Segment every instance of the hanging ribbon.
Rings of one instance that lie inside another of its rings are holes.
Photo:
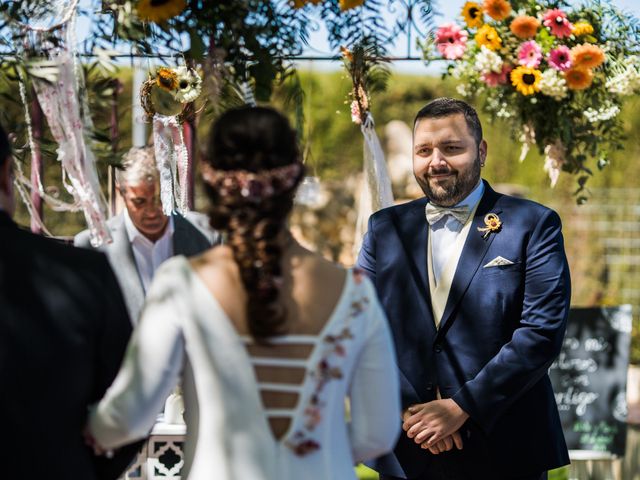
[[[392,188],[383,150],[376,132],[372,114],[367,111],[365,120],[361,126],[361,131],[364,137],[363,150],[363,179],[358,208],[358,214],[354,242],[354,254],[357,255],[361,247],[363,236],[367,229],[368,220],[371,214],[383,208],[393,205],[393,197]]]
[[[111,242],[111,236],[106,225],[106,202],[101,192],[93,153],[85,142],[85,126],[90,123],[85,117],[87,110],[81,110],[81,101],[76,87],[77,83],[76,75],[83,74],[75,71],[73,56],[69,50],[61,49],[50,57],[58,69],[58,76],[55,82],[48,82],[33,77],[33,86],[54,138],[59,145],[57,152],[58,158],[68,179],[65,186],[83,210],[90,233],[91,244],[95,247]]]
[[[176,209],[181,213],[188,212],[188,151],[185,144],[181,125],[176,116],[167,116],[156,113],[153,117],[153,133],[156,162],[160,175],[160,192],[164,215],[171,215]]]

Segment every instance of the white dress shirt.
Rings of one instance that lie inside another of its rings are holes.
[[[430,226],[430,230],[432,250],[432,262],[434,277],[437,284],[443,270],[455,247],[456,240],[464,225],[451,215],[446,215],[441,219]],[[466,206],[472,211],[481,198],[484,192],[484,185],[481,180],[473,191],[464,199],[454,207]]]
[[[172,239],[174,230],[173,216],[169,216],[169,221],[162,236],[154,243],[146,237],[136,228],[128,214],[126,208],[124,211],[124,222],[128,237],[133,251],[138,273],[139,273],[145,293],[146,293],[150,285],[156,270],[164,261],[173,256],[173,243]]]

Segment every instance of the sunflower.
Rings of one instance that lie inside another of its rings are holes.
[[[600,66],[605,60],[605,54],[599,47],[589,44],[577,45],[571,49],[571,58],[573,66],[578,68],[591,69]]]
[[[593,80],[593,73],[590,69],[577,67],[574,67],[564,72],[565,80],[568,88],[574,90],[583,90],[589,87]]]
[[[178,77],[176,72],[172,69],[164,67],[158,69],[156,76],[156,84],[165,91],[172,92],[176,90],[178,86]]]
[[[502,44],[502,41],[496,30],[492,27],[486,24],[485,23],[478,31],[475,36],[476,43],[480,46],[484,46],[493,51],[500,49]]]
[[[503,20],[508,17],[511,11],[511,7],[510,3],[506,0],[485,0],[484,7],[485,12],[492,18],[499,21]]]
[[[540,70],[523,66],[519,66],[511,72],[511,81],[516,90],[525,96],[532,95],[539,91],[540,91],[540,82],[542,78],[542,74]]]
[[[322,2],[322,0],[293,0],[293,6],[295,9],[299,9],[304,7],[305,6],[310,3],[311,4],[316,5]]]
[[[590,35],[594,33],[594,29],[592,25],[585,21],[580,21],[572,25],[572,33],[577,37],[581,36]]]
[[[480,4],[472,1],[467,1],[464,5],[462,11],[462,16],[463,16],[467,26],[470,28],[478,28],[482,26],[484,22],[483,19],[483,13],[482,8]]]
[[[355,8],[364,4],[364,0],[339,0],[339,4],[341,12],[342,11],[344,11]]]
[[[521,39],[529,39],[535,37],[537,31],[540,26],[540,23],[537,18],[530,16],[518,16],[511,22],[510,27],[511,32],[517,37]]]
[[[159,23],[163,22],[180,14],[186,7],[186,0],[140,0],[136,7],[138,17],[144,21]]]

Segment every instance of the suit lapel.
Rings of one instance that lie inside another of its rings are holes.
[[[205,238],[198,229],[191,224],[185,217],[175,212],[173,216],[174,225],[173,244],[174,255],[194,256],[209,247],[209,245]]]
[[[440,325],[439,333],[444,334],[447,330],[447,325],[478,269],[489,247],[493,241],[495,234],[491,234],[484,239],[478,228],[485,226],[484,219],[485,215],[491,212],[497,214],[501,213],[500,209],[495,206],[500,195],[495,192],[485,180],[484,185],[485,191],[476,211],[471,228],[460,256],[455,275],[452,282],[447,302]]]
[[[174,228],[173,239],[172,237],[174,255],[183,255],[188,256],[188,246],[189,238],[185,231],[186,229],[184,223],[186,220],[180,215],[174,212],[173,216]]]
[[[428,234],[429,230],[425,215],[425,206],[427,202],[426,198],[415,202],[410,210],[405,214],[406,218],[396,219],[396,225],[406,257],[410,264],[412,276],[420,294],[419,299],[423,300],[427,323],[435,335],[436,330],[431,307],[431,299],[427,274],[428,270],[427,249]]]

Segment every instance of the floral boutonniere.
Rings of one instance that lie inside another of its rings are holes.
[[[483,232],[482,238],[487,238],[491,232],[497,233],[501,230],[502,224],[497,214],[492,213],[488,213],[484,218],[485,227],[478,227],[478,231]]]

